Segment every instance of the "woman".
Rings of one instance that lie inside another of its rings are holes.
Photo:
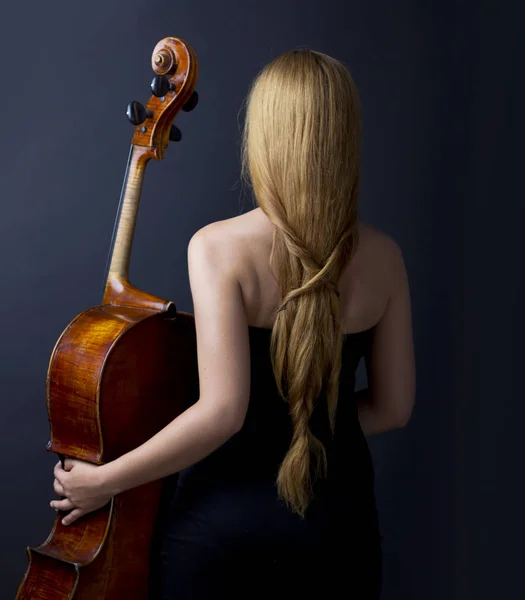
[[[300,49],[278,56],[259,73],[249,94],[243,145],[243,170],[251,182],[258,207],[243,215],[208,225],[194,234],[187,249],[197,337],[200,399],[144,445],[101,467],[66,459],[66,470],[55,466],[55,491],[66,499],[51,502],[54,507],[69,511],[65,523],[105,504],[115,493],[180,471],[165,533],[160,557],[162,600],[275,596],[379,598],[381,585],[381,541],[375,501],[373,467],[365,436],[405,426],[410,416],[416,395],[409,288],[403,259],[397,244],[385,234],[361,222],[358,215],[360,120],[357,90],[349,72],[339,61],[318,52]],[[355,371],[362,356],[366,361],[369,388],[354,394]]]

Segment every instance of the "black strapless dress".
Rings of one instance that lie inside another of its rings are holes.
[[[161,600],[185,600],[255,598],[352,598],[358,600],[376,600],[380,598],[382,561],[381,542],[374,489],[374,471],[370,452],[358,420],[356,404],[353,400],[356,370],[360,359],[369,351],[372,329],[344,337],[336,431],[334,438],[330,436],[325,402],[319,401],[311,419],[311,429],[324,442],[328,455],[328,477],[315,484],[315,498],[303,519],[290,511],[278,497],[275,485],[277,470],[290,444],[292,429],[286,403],[279,396],[271,367],[269,348],[271,329],[250,326],[251,367],[251,393],[249,406],[243,429],[206,458],[180,473],[162,534],[160,555],[158,559],[160,595]]]

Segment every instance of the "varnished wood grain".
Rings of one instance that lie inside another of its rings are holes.
[[[94,308],[80,315],[65,331],[58,342],[51,359],[48,380],[48,406],[52,435],[48,445],[50,451],[100,464],[110,461],[144,442],[198,398],[198,375],[196,357],[196,341],[193,315],[179,312],[174,319],[163,313],[107,305]],[[57,516],[52,532],[44,544],[28,550],[32,560],[16,599],[50,598],[69,599],[76,588],[74,599],[146,600],[148,596],[151,545],[164,483],[159,480],[119,494],[109,505],[86,515],[67,527],[62,525]],[[61,583],[56,587],[50,574],[53,561],[57,561],[57,572]],[[78,366],[71,364],[70,349],[79,347]],[[64,578],[71,584],[64,596],[57,595]],[[34,590],[45,586],[47,590],[43,595],[34,595]],[[39,571],[45,566],[45,577]]]
[[[103,303],[117,303],[119,298],[125,296],[129,285],[129,264],[143,182],[147,164],[154,154],[152,149],[148,148],[132,146],[130,159],[123,188],[122,206],[119,214],[110,263],[107,283]]]

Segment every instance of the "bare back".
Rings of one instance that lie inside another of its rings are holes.
[[[396,245],[390,237],[371,226],[360,223],[360,244],[354,258],[344,271],[339,282],[340,297],[342,309],[342,328],[345,333],[357,332],[376,326],[384,313],[390,296],[393,283],[393,271],[392,266]],[[238,258],[237,271],[242,290],[245,308],[249,324],[256,327],[271,328],[281,300],[279,288],[270,268],[269,262],[272,240],[273,225],[259,207],[242,215],[221,222],[226,243],[234,244],[237,250],[234,255]]]
[[[343,272],[339,284],[343,333],[354,333],[374,329],[370,353],[366,358],[368,381],[367,398],[372,409],[362,413],[363,427],[368,431],[375,432],[406,425],[415,401],[415,360],[413,342],[410,294],[406,269],[400,248],[390,236],[371,226],[360,222],[359,226],[360,238],[356,253]],[[230,317],[239,323],[247,322],[249,326],[271,330],[277,310],[282,301],[278,284],[269,265],[274,226],[259,207],[239,216],[213,223],[204,228],[213,240],[212,248],[207,255],[214,264],[213,271],[207,270],[206,261],[192,267],[192,292],[196,287],[202,299],[210,277],[216,278],[215,269],[228,271],[240,288],[241,300],[228,299],[222,292],[220,311],[214,306],[213,311],[222,314],[221,310],[232,313]],[[234,334],[227,329],[220,334],[231,336],[237,361],[244,357],[247,339],[239,330]],[[202,369],[209,371],[218,351],[212,333],[208,342],[210,350],[206,352],[201,341]],[[224,380],[233,380],[234,374],[225,372],[223,367],[217,370],[215,383],[209,387],[214,389]],[[210,304],[200,299],[201,312],[210,311]],[[206,327],[215,327],[212,315]],[[226,394],[239,393],[235,387]],[[249,383],[243,379],[246,390]],[[228,310],[223,306],[230,303]],[[238,314],[244,309],[245,315]]]

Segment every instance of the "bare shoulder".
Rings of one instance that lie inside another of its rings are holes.
[[[360,255],[360,260],[364,266],[373,270],[386,284],[394,284],[403,274],[405,270],[404,260],[402,250],[400,246],[393,237],[376,227],[366,223],[360,222],[360,243],[358,252]]]
[[[254,239],[259,230],[249,212],[233,217],[209,223],[195,232],[188,243],[188,255],[198,253],[206,254],[209,260],[224,267],[235,268],[241,260],[245,252],[247,240]]]
[[[255,209],[248,212],[232,217],[209,223],[201,228],[193,235],[192,239],[196,237],[204,237],[211,243],[216,244],[225,248],[231,248],[248,241],[260,238],[269,232],[270,228],[270,224],[267,218],[261,213],[260,209]]]
[[[360,225],[360,237],[363,248],[368,254],[372,255],[376,258],[383,259],[381,261],[398,260],[402,252],[400,246],[389,234],[370,224],[361,222]]]
[[[253,210],[247,213],[213,222],[204,226],[195,232],[192,238],[205,238],[211,242],[219,244],[234,243],[250,235],[254,232],[260,229],[252,216]]]

